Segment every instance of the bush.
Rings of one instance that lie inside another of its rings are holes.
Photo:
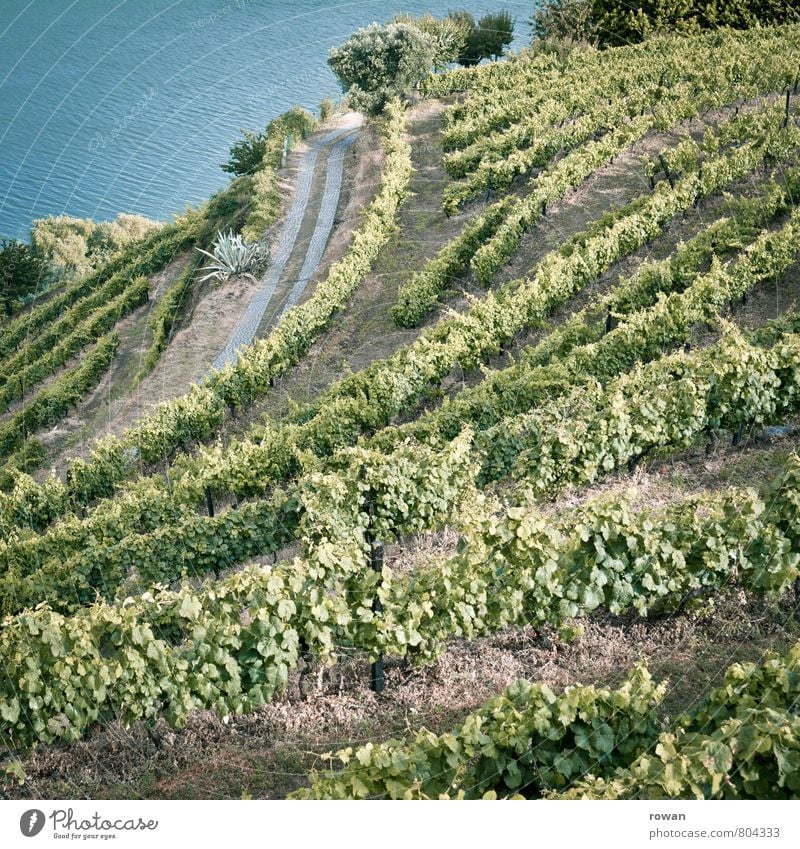
[[[1,240],[0,245],[0,299],[4,303],[6,314],[11,317],[15,303],[38,291],[47,275],[46,270],[46,263],[32,252],[28,245],[15,240]]]
[[[359,30],[342,45],[330,50],[328,62],[339,80],[352,108],[373,115],[379,114],[392,98],[402,98],[430,72],[436,61],[436,47],[432,38],[414,25],[406,23],[393,23],[384,26],[375,23]]]
[[[336,111],[337,105],[333,98],[328,97],[322,100],[319,105],[319,109],[320,113],[319,118],[320,122],[324,122],[330,118],[334,113]]]

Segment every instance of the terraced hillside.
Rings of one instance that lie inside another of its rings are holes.
[[[371,131],[381,134],[383,168],[342,252],[272,327],[188,391],[156,406],[125,431],[100,438],[56,475],[19,475],[1,496],[0,734],[8,751],[6,795],[338,797],[796,797],[800,524],[798,259],[800,252],[799,27],[659,38],[607,51],[537,52],[430,77],[414,104],[392,102]],[[16,324],[1,328],[9,362],[8,399],[51,373],[32,354],[66,363],[88,327],[98,339],[148,291],[141,280],[99,298],[97,284],[71,299],[69,310],[12,354]]]

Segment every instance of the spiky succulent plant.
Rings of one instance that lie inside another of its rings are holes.
[[[246,242],[241,234],[235,234],[231,230],[226,233],[219,231],[212,252],[197,248],[202,253],[213,261],[199,270],[208,272],[200,281],[215,277],[221,281],[225,281],[232,277],[243,276],[255,279],[252,272],[262,270],[267,264],[269,260],[269,250],[267,244],[261,241],[252,243]]]

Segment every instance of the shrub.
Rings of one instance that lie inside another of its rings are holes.
[[[596,45],[599,39],[597,24],[593,14],[592,0],[551,0],[538,6],[530,22],[532,28],[534,43],[544,41],[562,43],[585,43]]]
[[[325,98],[320,102],[319,107],[320,114],[319,119],[322,122],[328,120],[335,111],[338,106],[333,98]]]
[[[434,64],[436,68],[442,69],[457,61],[463,50],[470,35],[475,30],[475,23],[470,13],[449,13],[447,17],[439,19],[428,13],[418,18],[408,14],[397,15],[394,19],[395,23],[404,23],[415,27],[428,36],[434,46]]]
[[[210,272],[201,278],[201,282],[214,276],[221,281],[225,281],[232,277],[241,276],[253,278],[252,272],[260,270],[267,264],[269,257],[269,250],[264,242],[247,243],[241,235],[229,231],[225,233],[219,232],[212,253],[199,248],[196,249],[212,260],[211,264],[200,270]]]
[[[737,29],[743,29],[760,25],[778,24],[798,19],[797,3],[784,0],[649,0],[633,5],[623,0],[545,0],[531,19],[534,41],[571,41],[597,43],[603,46],[617,46],[640,42],[653,35],[672,32],[695,33],[701,30],[727,26]]]

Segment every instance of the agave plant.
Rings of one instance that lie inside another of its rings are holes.
[[[201,282],[213,277],[221,281],[227,281],[230,277],[243,276],[255,279],[252,272],[263,268],[269,260],[269,250],[267,244],[262,241],[251,243],[246,242],[240,234],[235,234],[231,230],[226,233],[219,231],[211,253],[199,248],[196,249],[211,259],[211,263],[199,270],[209,272],[201,278]]]

